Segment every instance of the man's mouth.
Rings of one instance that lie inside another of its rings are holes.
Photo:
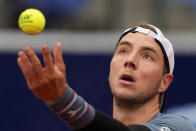
[[[120,81],[121,80],[128,82],[135,82],[135,81],[134,77],[128,74],[124,74],[120,77]]]

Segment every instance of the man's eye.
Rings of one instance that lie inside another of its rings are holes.
[[[153,60],[153,58],[149,55],[144,55],[144,58],[148,60]]]
[[[120,49],[120,54],[126,54],[128,52],[126,50],[122,49],[121,51]]]

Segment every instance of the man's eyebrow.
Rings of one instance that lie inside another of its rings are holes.
[[[154,53],[154,54],[158,55],[158,52],[153,48],[148,46],[144,46],[144,48],[143,46],[141,50],[145,51],[149,51]]]
[[[117,47],[120,46],[124,45],[131,46],[132,46],[132,43],[131,43],[127,41],[121,41],[123,42],[119,42],[117,46]]]

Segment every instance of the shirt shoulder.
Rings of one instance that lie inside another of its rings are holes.
[[[158,113],[154,118],[147,123],[143,124],[146,126],[152,130],[150,131],[196,131],[196,129],[190,120],[185,117],[179,115],[169,114],[164,114]]]

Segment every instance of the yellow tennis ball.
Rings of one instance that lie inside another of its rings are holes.
[[[39,33],[44,29],[45,25],[46,22],[45,17],[41,11],[37,9],[30,8],[25,10],[20,14],[18,21],[18,25],[21,30],[26,33],[32,35],[38,34]]]

